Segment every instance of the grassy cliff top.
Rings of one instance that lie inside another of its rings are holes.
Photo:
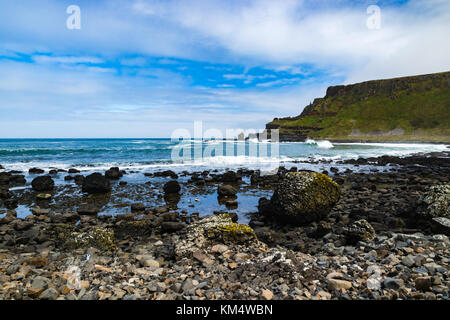
[[[428,142],[450,142],[450,72],[391,79],[369,81],[356,84],[329,87],[325,97],[315,99],[313,103],[305,107],[300,116],[285,118],[276,118],[266,125],[267,129],[280,129],[280,140],[302,141],[307,138],[349,141],[405,141]]]

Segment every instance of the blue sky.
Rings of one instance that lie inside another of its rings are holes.
[[[192,129],[193,121],[203,121],[204,128],[260,129],[274,117],[298,115],[313,98],[324,96],[327,86],[369,80],[450,70],[450,43],[446,40],[450,31],[450,2],[445,0],[361,1],[336,0],[234,1],[203,0],[163,1],[141,0],[88,1],[74,0],[19,1],[5,0],[0,2],[0,137],[169,137],[173,130],[180,128]],[[81,30],[69,30],[66,26],[68,5],[78,5],[81,10]],[[366,24],[369,15],[366,10],[372,4],[380,7],[381,24],[379,29],[369,29]]]

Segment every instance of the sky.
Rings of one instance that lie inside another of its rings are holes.
[[[125,0],[84,1],[80,0],[1,0],[0,5],[0,138],[170,137],[174,130],[182,128],[192,130],[194,121],[202,121],[204,129],[261,129],[275,117],[296,116],[315,98],[324,96],[328,86],[378,79],[450,71],[450,0],[359,1],[339,0],[196,0]],[[80,28],[67,28],[67,20],[73,22],[73,11],[66,11],[73,4],[80,9]]]

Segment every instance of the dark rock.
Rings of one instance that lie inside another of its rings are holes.
[[[78,207],[77,212],[80,215],[95,215],[99,212],[99,208],[94,205],[88,204],[82,204]]]
[[[99,173],[94,173],[92,174],[87,176],[84,180],[82,186],[82,191],[90,194],[103,193],[107,193],[111,191],[111,186],[109,181],[110,180],[105,177]]]
[[[181,189],[180,184],[175,180],[171,180],[165,184],[163,188],[164,192],[164,193],[168,194],[173,193],[179,193],[179,192]]]
[[[133,203],[131,206],[131,211],[144,211],[145,209],[145,205],[142,203]]]
[[[8,189],[0,189],[0,199],[7,199],[12,197],[11,191],[10,193]]]
[[[178,176],[174,171],[170,170],[164,170],[166,171],[159,172],[155,172],[153,175],[153,176],[158,177],[170,177],[174,179],[178,179]]]
[[[431,277],[417,277],[415,281],[415,287],[417,290],[424,291],[429,291],[431,288]]]
[[[120,171],[118,167],[113,167],[111,168],[105,172],[105,177],[112,180],[117,180],[121,178],[122,177],[122,173]]]
[[[55,185],[53,179],[49,176],[39,176],[34,179],[33,180],[31,184],[33,189],[36,191],[51,191],[53,190]]]
[[[218,191],[217,191],[219,196],[233,196],[237,194],[237,189],[230,185],[219,185],[218,187]]]
[[[31,174],[41,174],[45,172],[43,169],[37,168],[32,168],[27,171]]]
[[[161,232],[172,233],[172,232],[176,232],[183,229],[185,226],[185,224],[180,222],[178,222],[166,221],[161,224]]]
[[[384,288],[389,289],[397,290],[403,287],[404,285],[404,281],[401,279],[390,278],[386,278],[383,282],[383,284]]]
[[[227,171],[222,175],[221,180],[223,182],[235,182],[239,180],[240,178],[235,172],[231,171]]]
[[[73,174],[80,173],[80,171],[79,170],[74,168],[70,168],[68,171],[69,174]]]
[[[81,185],[83,184],[84,180],[84,176],[82,175],[76,175],[75,177],[74,175],[74,180],[76,184]]]
[[[432,219],[432,229],[434,233],[443,234],[450,236],[450,219],[442,217],[437,217]]]

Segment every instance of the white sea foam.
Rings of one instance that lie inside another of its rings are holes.
[[[330,149],[334,147],[334,146],[330,141],[326,140],[322,140],[316,141],[311,139],[307,139],[305,142],[306,144],[315,145],[319,148],[328,149]]]

